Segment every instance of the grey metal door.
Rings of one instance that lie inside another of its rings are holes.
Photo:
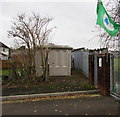
[[[113,68],[112,67],[113,72],[112,70],[113,76],[112,74],[113,81],[112,79],[113,83],[112,86],[113,84],[113,91],[114,93],[119,95],[120,97],[120,54],[116,53],[118,54],[114,54],[113,57],[113,62],[112,60],[113,64],[112,62]]]
[[[98,76],[97,78],[98,74],[98,58],[96,54],[94,56],[94,84],[97,88],[98,84]]]
[[[70,70],[71,66],[70,67],[71,62],[70,59],[71,61],[71,56],[69,51],[67,50],[61,50],[57,49],[59,50],[52,50],[50,54],[50,63],[49,61],[50,65],[49,68],[50,66],[50,76],[68,76],[70,74]]]

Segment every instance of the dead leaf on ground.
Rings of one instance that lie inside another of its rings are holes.
[[[76,105],[72,105],[76,107],[78,105],[74,104]]]
[[[65,116],[68,116],[68,114],[65,114]]]
[[[90,106],[87,107],[90,108]]]
[[[34,112],[37,112],[37,110],[34,110]]]
[[[58,110],[53,110],[56,112],[58,112]]]

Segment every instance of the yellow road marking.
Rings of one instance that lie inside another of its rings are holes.
[[[80,95],[76,95],[72,96],[74,95],[69,96],[71,95],[65,96],[58,96],[50,97],[50,96],[38,98],[26,99],[17,100],[9,101],[0,101],[0,104],[4,104],[13,103],[21,103],[31,101],[38,101],[47,100],[60,99],[70,99],[74,98],[72,99],[76,98],[89,97],[97,97],[102,95],[98,94],[93,94],[89,95],[81,94]]]

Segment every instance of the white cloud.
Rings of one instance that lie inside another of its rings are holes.
[[[17,16],[17,13],[22,13],[24,12],[30,15],[32,11],[37,12],[35,13],[40,13],[41,15],[53,17],[54,19],[52,23],[53,26],[57,26],[56,32],[54,37],[52,41],[53,42],[57,44],[62,44],[71,46],[76,48],[77,47],[85,46],[86,48],[92,47],[92,42],[90,45],[90,42],[88,40],[96,35],[96,33],[94,33],[91,31],[95,29],[96,15],[96,2],[87,2],[83,1],[85,2],[6,2],[2,3],[2,23],[3,29],[2,38],[4,38],[4,42],[8,44],[9,44],[9,46],[13,45],[11,40],[7,38],[7,34],[6,29],[7,31],[10,27],[11,22],[12,18]],[[94,43],[93,48],[97,48],[95,47],[100,45],[99,44],[96,40],[98,39],[96,39]]]
[[[96,0],[17,0],[17,2],[96,2]],[[16,0],[1,0],[1,2],[16,2]]]

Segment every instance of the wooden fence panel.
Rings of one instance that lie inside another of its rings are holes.
[[[10,61],[11,60],[0,60],[0,69],[7,69],[11,68]]]
[[[9,69],[13,67],[13,66],[19,69],[20,67],[21,69],[21,62],[19,61],[13,61],[13,62],[10,60],[0,60],[0,69]],[[28,63],[26,62],[28,61],[23,61],[24,64]]]
[[[95,55],[91,54],[89,56],[89,82],[90,84],[94,84],[94,56]]]

